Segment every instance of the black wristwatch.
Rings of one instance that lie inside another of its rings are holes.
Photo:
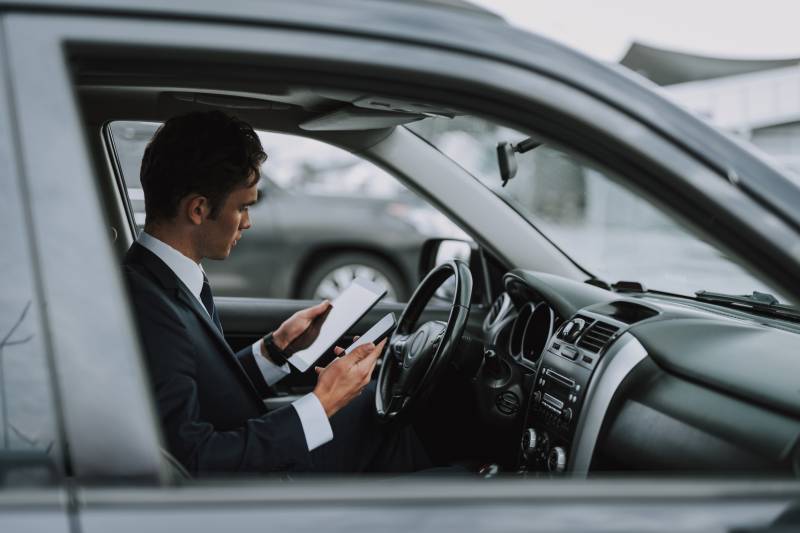
[[[269,332],[263,339],[265,349],[270,360],[278,366],[284,366],[288,361],[288,357],[286,353],[278,348],[273,339],[273,332]]]

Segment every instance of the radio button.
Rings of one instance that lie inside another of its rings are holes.
[[[521,444],[523,455],[528,459],[533,458],[538,444],[537,434],[534,428],[529,428],[524,432]]]
[[[558,446],[551,449],[547,457],[547,467],[549,471],[559,473],[564,471],[566,466],[566,454],[563,448]]]
[[[565,347],[567,346],[563,347],[561,351],[562,355],[572,360],[576,359],[578,355],[578,353],[577,349],[570,347]]]

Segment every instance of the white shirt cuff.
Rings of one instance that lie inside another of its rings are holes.
[[[267,359],[262,353],[263,338],[252,345],[252,351],[257,365],[262,374],[264,379],[268,386],[273,385],[291,373],[290,365],[286,363],[282,366],[278,366]]]
[[[321,403],[314,393],[310,393],[291,403],[300,418],[305,436],[309,452],[333,439],[333,432],[327,416]]]

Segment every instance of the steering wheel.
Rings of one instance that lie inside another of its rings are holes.
[[[422,280],[404,309],[394,333],[390,337],[378,377],[375,399],[375,408],[379,419],[384,422],[399,423],[406,420],[413,411],[432,390],[453,358],[469,316],[472,291],[472,276],[467,264],[457,260],[451,260],[436,267]],[[454,290],[450,313],[447,321],[429,321],[415,327],[425,307],[441,285],[450,277],[454,277]]]

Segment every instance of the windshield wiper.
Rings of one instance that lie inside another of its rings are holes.
[[[734,308],[742,308],[777,317],[785,318],[800,319],[800,310],[791,305],[779,303],[778,299],[771,294],[755,291],[750,295],[731,295],[700,290],[695,293],[697,300],[726,306]]]

